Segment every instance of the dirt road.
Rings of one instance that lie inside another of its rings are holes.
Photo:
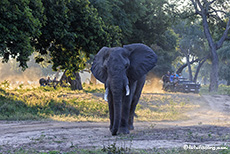
[[[189,120],[177,121],[145,122],[135,122],[135,129],[130,135],[122,136],[111,136],[109,129],[109,123],[76,122],[37,121],[22,121],[18,122],[4,121],[0,121],[0,152],[9,149],[15,149],[23,147],[25,149],[35,149],[39,151],[57,150],[62,151],[69,151],[73,148],[93,148],[95,147],[100,148],[111,145],[115,143],[118,146],[136,149],[170,148],[176,148],[183,147],[186,145],[219,146],[230,146],[230,96],[216,95],[211,96],[209,95],[200,96],[200,108],[187,112],[186,114],[189,118]],[[190,96],[193,97],[194,93]]]

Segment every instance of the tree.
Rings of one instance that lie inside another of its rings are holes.
[[[182,21],[174,27],[175,32],[178,33],[178,34],[180,38],[179,45],[180,56],[186,58],[186,63],[181,65],[178,69],[177,72],[177,73],[181,73],[184,68],[187,67],[188,67],[189,75],[189,80],[192,81],[196,82],[198,75],[199,72],[201,67],[204,63],[209,57],[207,42],[203,33],[202,34],[202,29],[199,23],[199,20],[197,23],[197,21],[191,24],[187,24],[188,20],[184,20],[186,21]],[[191,66],[191,65],[196,62],[197,65],[198,63],[197,68],[193,79],[193,76]]]
[[[219,73],[220,79],[226,80],[227,81],[227,85],[230,85],[230,66],[229,68],[230,64],[230,43],[229,41],[225,43],[224,42],[223,48],[222,48],[218,50],[219,60],[220,58]]]
[[[201,17],[202,21],[203,30],[209,45],[211,54],[212,62],[212,69],[210,75],[210,83],[209,90],[210,92],[219,90],[218,89],[218,77],[219,61],[218,57],[217,50],[220,49],[228,34],[230,27],[229,10],[227,13],[227,11],[230,6],[229,2],[224,0],[191,0],[193,6],[195,10],[195,14],[196,14]],[[227,23],[225,28],[222,32],[222,36],[217,40],[215,40],[215,37],[213,33],[211,33],[211,28],[218,27],[217,24],[221,24],[221,27],[223,23]]]
[[[118,26],[121,30],[122,34],[122,39],[121,43],[124,44],[135,43],[131,40],[133,37],[136,32],[136,31],[134,23],[136,23],[138,19],[139,19],[146,15],[145,13],[146,11],[146,5],[142,4],[146,1],[144,0],[131,0],[133,1],[127,0],[112,0],[114,1],[106,0],[90,0],[91,4],[94,7],[98,10],[99,16],[101,16],[105,22],[106,23],[110,25]]]
[[[177,45],[177,36],[170,27],[171,27],[172,23],[172,17],[174,17],[171,10],[173,9],[174,5],[169,4],[168,0],[136,0],[132,1],[128,0],[116,0],[112,1],[106,0],[90,0],[91,4],[98,10],[99,14],[103,19],[105,21],[111,25],[117,26],[121,29],[122,37],[122,44],[139,43],[143,43],[147,45],[152,47],[157,54],[159,59],[157,65],[154,69],[154,74],[157,76],[161,76],[167,71],[172,69],[171,66],[172,61],[176,58],[177,54],[175,49]]]
[[[43,0],[44,9],[44,13],[46,17],[45,25],[41,29],[42,34],[36,39],[35,45],[36,49],[41,55],[35,59],[39,62],[45,61],[43,55],[48,55],[52,58],[47,61],[53,64],[53,69],[56,70],[58,69],[65,70],[67,69],[68,75],[72,75],[72,77],[75,77],[77,72],[84,69],[87,58],[91,54],[95,54],[101,47],[105,46],[109,46],[112,44],[119,44],[120,39],[119,30],[116,26],[106,25],[100,17],[99,17],[96,9],[89,5],[89,1],[83,0],[59,0],[55,1],[51,0]]]
[[[178,36],[173,30],[170,30],[165,32],[165,39],[169,40],[164,44],[165,48],[163,48],[160,46],[159,46],[156,44],[151,45],[151,47],[155,53],[156,53],[158,57],[158,61],[157,64],[151,72],[153,72],[155,76],[160,77],[161,77],[168,71],[172,71],[173,69],[172,63],[179,55],[179,53],[175,48],[177,44]],[[167,48],[165,47],[168,46]]]
[[[9,58],[15,58],[19,62],[19,66],[26,70],[28,64],[26,63],[29,59],[29,57],[32,53],[34,51],[33,47],[32,38],[39,37],[41,33],[40,29],[42,25],[40,21],[40,16],[36,16],[43,13],[43,9],[42,5],[41,0],[32,0],[34,1],[26,0],[0,0],[0,32],[1,30],[0,37],[0,57],[2,57],[4,62],[8,62]]]

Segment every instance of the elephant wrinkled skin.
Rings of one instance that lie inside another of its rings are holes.
[[[104,98],[108,101],[109,106],[110,120],[110,130],[113,136],[118,133],[129,134],[129,130],[133,130],[134,128],[133,124],[134,114],[135,109],[141,94],[141,92],[145,82],[145,77],[148,72],[154,67],[157,61],[157,56],[151,48],[143,44],[135,44],[125,45],[122,47],[115,47],[113,48],[103,47],[95,56],[91,70],[94,76],[100,81],[105,84],[105,89],[106,89]]]

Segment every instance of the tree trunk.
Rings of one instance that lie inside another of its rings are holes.
[[[211,52],[212,60],[212,64],[210,76],[210,80],[209,91],[212,92],[217,92],[218,90],[218,62],[219,64],[217,52],[216,49],[217,51],[217,46],[213,40],[212,36],[210,32],[208,23],[206,14],[205,14],[207,10],[203,9],[205,10],[202,10],[202,15],[201,15],[202,17],[204,33],[207,39]]]
[[[198,67],[197,67],[195,75],[193,81],[194,82],[196,83],[197,82],[197,78],[201,67],[202,66],[200,62],[199,61]]]
[[[194,78],[193,82],[194,81],[196,84],[197,80],[197,79],[200,69],[207,59],[208,59],[209,55],[204,58],[201,59],[203,60],[200,60],[197,68],[196,71]]]
[[[74,78],[75,79],[71,79],[70,75],[68,78],[66,75],[66,70],[65,70],[61,78],[60,82],[61,86],[65,86],[65,83],[69,83],[71,87],[72,90],[80,90],[84,89],[82,87],[81,80],[80,76],[78,72],[76,74],[76,72],[72,74]]]
[[[212,92],[217,92],[218,90],[218,69],[219,65],[218,56],[215,48],[213,48],[212,51],[212,67],[210,75],[210,82],[209,91]]]
[[[92,73],[91,75],[90,84],[96,85],[96,79]]]
[[[67,78],[65,74],[66,74],[66,70],[65,70],[59,82],[61,87],[65,86],[65,85],[67,82]]]
[[[189,55],[190,54],[186,55],[187,64],[188,66],[189,75],[189,79],[191,82],[193,78],[192,73],[191,67],[189,59]]]
[[[230,84],[230,80],[227,80],[227,86],[229,86]]]
[[[210,82],[209,91],[211,92],[215,91],[216,93],[218,89],[218,64],[219,66],[218,56],[216,50],[220,48],[228,35],[228,32],[230,28],[230,19],[228,19],[226,27],[222,36],[218,42],[216,44],[214,41],[210,32],[208,23],[208,19],[210,14],[213,10],[216,11],[216,10],[209,6],[216,0],[211,1],[213,2],[203,1],[203,5],[200,0],[193,1],[195,0],[191,0],[192,4],[193,4],[196,11],[196,14],[200,15],[202,18],[203,27],[205,36],[206,36],[209,46],[211,50],[212,62],[212,70],[210,74]],[[211,8],[211,12],[210,10]]]
[[[204,77],[203,79],[204,85],[207,85],[207,77]]]
[[[80,74],[78,72],[76,73],[77,72],[73,73],[74,78],[73,81],[69,75],[68,80],[69,84],[70,83],[72,91],[73,90],[82,90],[83,88],[82,87]]]

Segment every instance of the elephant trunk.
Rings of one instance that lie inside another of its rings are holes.
[[[112,135],[116,135],[120,126],[121,119],[122,105],[122,95],[120,94],[113,94],[113,100],[114,104],[113,102],[114,108],[114,119],[112,131]]]
[[[130,95],[130,91],[128,78],[126,76],[126,79],[122,81],[124,82],[120,82],[117,80],[112,80],[111,85],[107,85],[106,89],[105,96],[107,96],[107,91],[111,90],[113,99],[113,108],[114,112],[113,125],[111,132],[112,130],[112,135],[116,135],[119,129],[121,121],[122,110],[123,100],[125,94],[127,96]],[[124,92],[125,89],[125,93]]]

